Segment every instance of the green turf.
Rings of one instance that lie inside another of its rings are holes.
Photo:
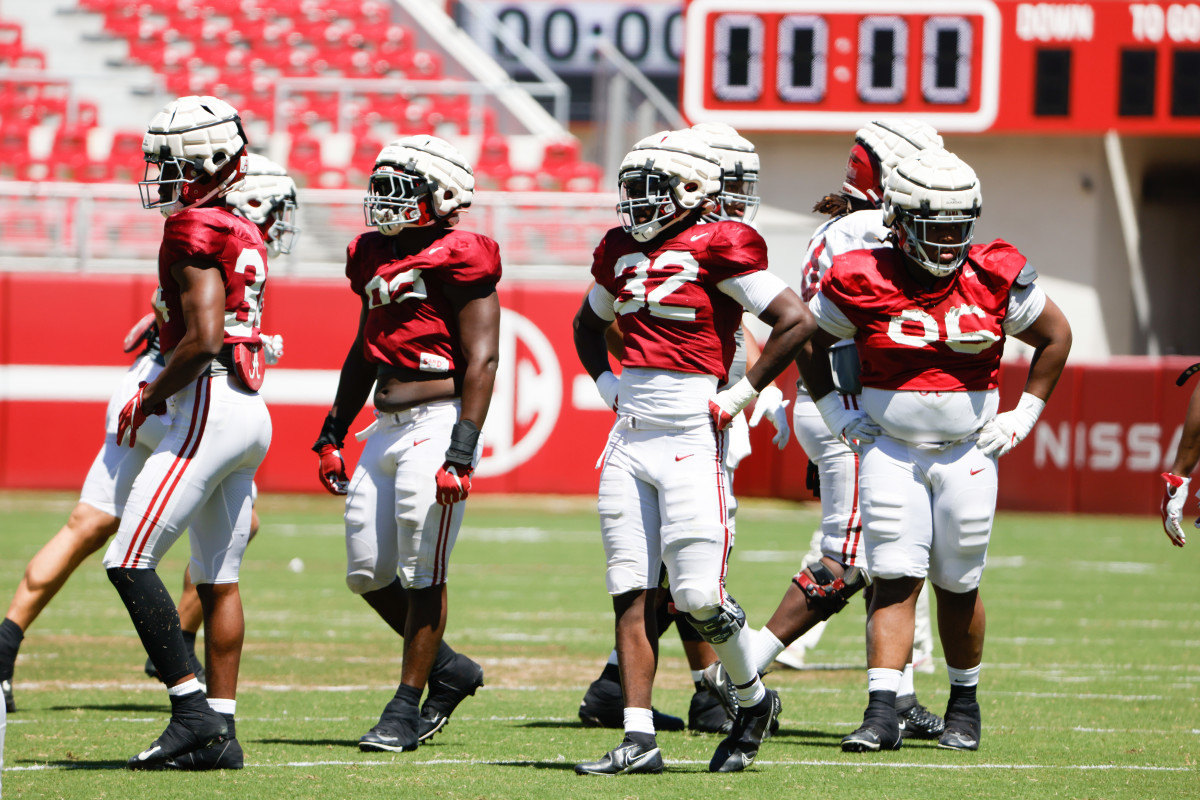
[[[15,682],[19,711],[9,718],[3,776],[5,798],[341,798],[838,797],[897,798],[1200,798],[1200,532],[1186,550],[1173,549],[1152,518],[1076,517],[1005,514],[998,519],[983,589],[990,623],[980,695],[985,722],[979,753],[943,752],[922,741],[880,756],[843,754],[836,743],[859,723],[865,700],[863,614],[858,602],[836,617],[810,662],[830,668],[774,672],[767,678],[783,698],[782,730],[746,774],[710,776],[705,768],[718,736],[661,733],[668,774],[612,779],[574,776],[572,764],[597,757],[618,742],[619,732],[580,728],[575,709],[611,646],[611,616],[592,502],[546,498],[474,498],[452,562],[449,642],[484,664],[487,686],[462,705],[448,728],[414,754],[363,754],[354,743],[373,723],[399,678],[399,642],[365,604],[346,590],[339,504],[331,498],[273,496],[261,498],[262,532],[249,551],[242,584],[248,626],[237,717],[248,769],[226,774],[128,774],[123,761],[157,735],[167,719],[165,691],[142,674],[143,651],[96,555],[84,565],[31,629],[21,651]],[[776,606],[817,521],[813,506],[748,502],[743,505],[728,586],[759,626]],[[27,560],[64,521],[75,497],[58,494],[0,493],[0,604],[7,603]],[[665,638],[655,706],[685,716],[692,689],[677,637]],[[918,695],[935,711],[943,710],[948,690],[941,672],[917,676]],[[171,587],[178,585],[186,554],[181,543],[160,570]]]

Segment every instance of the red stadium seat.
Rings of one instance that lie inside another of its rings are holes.
[[[141,146],[144,133],[140,131],[122,131],[114,134],[106,161],[111,171],[111,180],[115,182],[134,182],[142,180],[145,174],[144,154]]]
[[[20,26],[14,23],[1,22],[0,27],[0,63],[5,63],[14,59],[23,51],[22,38],[22,30]]]

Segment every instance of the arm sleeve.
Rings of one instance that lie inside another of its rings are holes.
[[[788,288],[786,283],[775,275],[762,270],[726,279],[717,284],[717,288],[738,302],[749,312],[758,317],[780,293]]]
[[[823,292],[818,292],[809,303],[809,307],[821,328],[841,339],[848,339],[853,338],[858,329],[841,310],[837,305],[826,297]]]
[[[615,298],[609,291],[594,282],[587,296],[589,305],[597,317],[608,322],[614,321],[616,317],[614,306]]]
[[[1033,283],[1024,286],[1014,285],[1009,297],[1008,312],[1001,326],[1006,335],[1015,335],[1025,330],[1040,316],[1045,306],[1046,296],[1043,290]]]

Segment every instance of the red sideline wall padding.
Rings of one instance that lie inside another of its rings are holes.
[[[87,397],[70,367],[128,365],[120,344],[128,327],[148,310],[154,282],[149,276],[39,275],[0,272],[0,370],[16,365],[58,366],[45,399],[16,399],[11,374],[0,373],[0,487],[78,489],[102,440],[105,402]],[[1189,362],[1187,358],[1118,359],[1103,365],[1070,365],[1032,435],[1001,462],[1000,506],[1005,509],[1149,514],[1158,507],[1161,473],[1173,456],[1191,388],[1178,389],[1173,380]],[[577,285],[512,282],[500,284],[504,318],[501,349],[502,366],[485,431],[485,457],[476,486],[481,493],[593,493],[599,481],[594,466],[612,422],[575,358],[570,325],[587,285],[583,280]],[[284,335],[285,352],[276,386],[300,379],[313,397],[271,398],[271,372],[266,379],[274,430],[273,446],[257,478],[262,491],[318,491],[315,456],[309,450],[336,388],[336,375],[355,330],[359,302],[342,280],[278,279],[268,286],[263,330]],[[806,458],[794,440],[783,453],[772,446],[768,422],[751,432],[755,452],[742,463],[735,482],[738,495],[811,499],[804,485]],[[1022,389],[1027,365],[1015,362],[1002,368],[1002,409],[1013,408]],[[787,397],[794,398],[794,367],[779,381]],[[351,438],[345,449],[351,465],[362,446]],[[367,409],[352,430],[365,427],[371,418]]]

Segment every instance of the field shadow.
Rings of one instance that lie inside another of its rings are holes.
[[[339,747],[358,749],[358,741],[349,739],[306,739],[284,738],[259,738],[261,739],[246,740],[254,743],[270,745],[277,745]]]
[[[70,705],[58,705],[47,707],[53,711],[89,710],[113,712],[140,712],[158,714],[170,714],[170,706],[157,703],[148,704],[144,703],[85,704],[74,703]]]
[[[66,770],[99,770],[114,769],[127,770],[127,762],[123,760],[53,760],[49,761],[36,759],[16,759],[15,763],[25,765],[33,765],[58,768]]]
[[[519,724],[515,727],[532,728],[574,729],[584,729],[585,727],[580,721],[558,720],[531,720]]]

